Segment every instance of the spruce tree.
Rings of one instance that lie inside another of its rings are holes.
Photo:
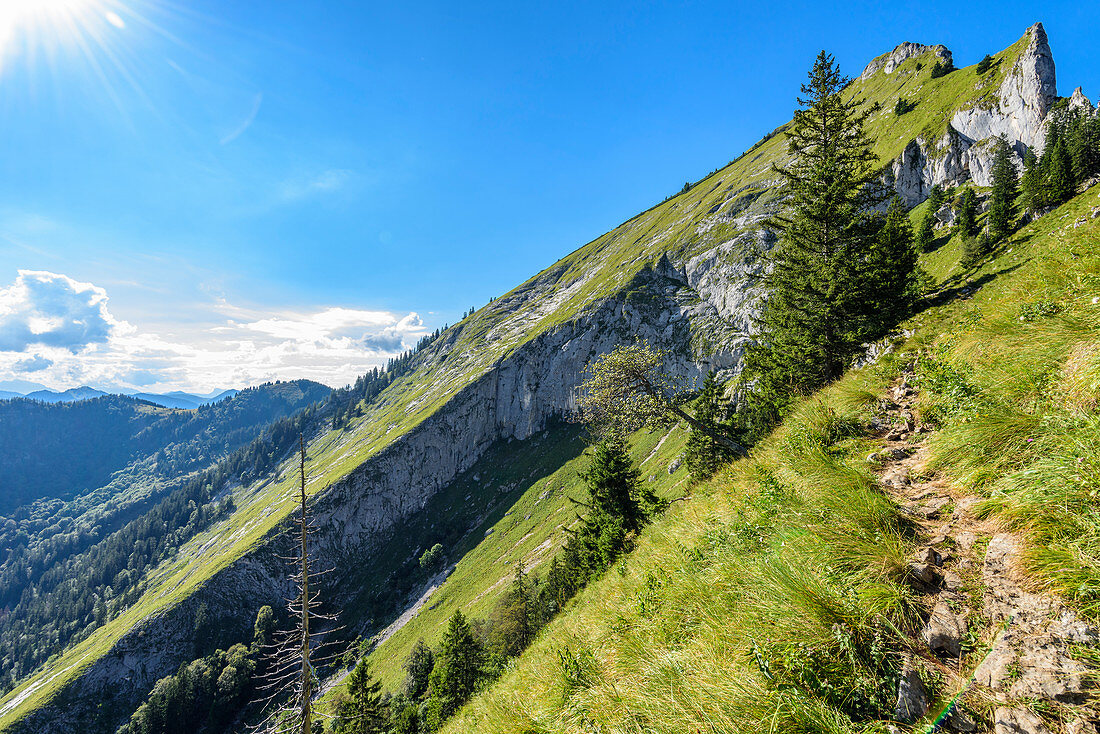
[[[967,186],[963,190],[956,201],[955,210],[955,220],[953,232],[956,236],[964,239],[973,237],[977,232],[977,206],[976,197],[971,187]]]
[[[1043,156],[1049,200],[1052,205],[1058,205],[1070,200],[1076,191],[1076,184],[1074,180],[1072,162],[1063,137],[1059,136],[1055,141],[1053,147]]]
[[[945,193],[942,187],[938,184],[934,184],[930,190],[928,198],[928,212],[933,215],[941,208],[945,200]]]
[[[926,211],[921,217],[915,237],[915,243],[916,249],[920,252],[930,252],[934,245],[935,239],[935,235],[933,227],[933,216],[930,211]]]
[[[683,455],[684,462],[690,474],[697,479],[704,479],[714,475],[721,465],[730,462],[735,455],[705,432],[693,429],[688,438]],[[709,426],[715,431],[728,430],[724,416],[726,408],[722,386],[717,380],[714,372],[709,373],[699,394],[693,402],[694,414],[697,420]]]
[[[914,247],[912,229],[908,215],[900,198],[896,196],[891,200],[889,208],[866,255],[863,265],[864,278],[863,289],[862,339],[868,341],[880,338],[891,328],[910,314],[916,293],[916,275],[917,253]]]
[[[448,628],[442,638],[439,656],[436,664],[440,671],[439,682],[442,705],[441,713],[444,718],[454,712],[474,694],[481,679],[484,654],[481,644],[475,636],[467,620],[459,609],[449,620]]]
[[[535,630],[536,618],[530,584],[521,564],[517,564],[510,589],[499,603],[496,612],[493,627],[495,641],[494,645],[505,658],[519,655],[532,641]]]
[[[357,663],[346,679],[347,698],[339,702],[336,708],[335,734],[386,734],[389,730],[389,709],[383,697],[381,682],[372,676],[365,658]]]
[[[964,240],[963,245],[963,252],[960,260],[960,264],[963,268],[968,269],[972,268],[979,264],[986,256],[992,252],[993,246],[993,240],[988,232],[983,232],[976,236],[972,236]]]
[[[888,198],[879,178],[878,163],[864,125],[873,108],[864,108],[861,101],[845,99],[841,93],[847,83],[831,56],[822,51],[814,62],[787,135],[788,150],[793,159],[789,167],[774,168],[786,183],[791,213],[772,222],[783,234],[773,252],[773,268],[767,279],[769,295],[760,324],[761,346],[749,351],[745,366],[749,376],[757,380],[756,397],[771,403],[793,393],[813,389],[838,377],[861,347],[860,317],[865,313],[863,297],[865,283],[862,265],[875,234],[868,226],[866,214]]]
[[[406,675],[404,686],[404,694],[411,700],[419,699],[423,694],[427,692],[430,676],[435,664],[435,655],[421,637],[414,646],[404,664]]]
[[[627,449],[625,439],[613,433],[595,446],[589,469],[580,475],[587,485],[589,493],[589,507],[594,515],[605,515],[618,520],[625,532],[638,532],[648,520],[654,501],[651,493],[641,491],[640,471],[635,467]]]
[[[992,185],[990,207],[987,219],[990,235],[994,241],[1000,241],[1010,234],[1015,220],[1015,200],[1018,193],[1018,184],[1016,170],[1011,160],[1009,145],[1005,137],[1001,136],[997,141],[991,175]]]
[[[979,75],[986,73],[993,67],[994,59],[988,54],[977,64],[976,71]]]
[[[1049,197],[1042,167],[1034,152],[1029,149],[1024,155],[1024,172],[1020,183],[1022,201],[1025,208],[1032,213],[1037,213],[1048,206]]]

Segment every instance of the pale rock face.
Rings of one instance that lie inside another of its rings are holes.
[[[1041,150],[1045,139],[1045,119],[1057,96],[1055,68],[1045,30],[1040,22],[1027,30],[1030,39],[1028,47],[1005,77],[998,91],[996,104],[988,109],[981,106],[955,112],[944,137],[933,146],[920,137],[912,141],[892,165],[896,188],[906,206],[915,206],[926,198],[932,185],[951,186],[971,181],[980,186],[989,186],[995,149],[994,139],[1004,134],[1012,149],[1013,162],[1019,171],[1023,169],[1022,156],[1027,149]],[[1080,94],[1078,102],[1092,109],[1087,100]]]
[[[892,168],[896,191],[907,206],[912,206],[928,197],[933,184],[934,170],[929,164],[923,141],[919,138],[909,142],[901,156],[894,161]]]
[[[867,65],[860,76],[860,80],[867,80],[880,70],[887,74],[892,74],[898,66],[908,59],[921,55],[929,51],[934,51],[939,59],[950,62],[952,58],[951,52],[944,46],[940,45],[930,46],[909,42],[904,42],[888,53],[875,58]]]
[[[1069,100],[1068,106],[1070,110],[1080,110],[1084,112],[1088,115],[1096,114],[1091,102],[1083,93],[1082,87],[1078,86],[1075,89]]]
[[[1029,45],[1012,70],[1006,74],[997,95],[997,106],[992,109],[974,108],[957,112],[950,123],[959,133],[973,141],[1004,135],[1012,142],[1019,141],[1029,148],[1041,151],[1045,138],[1043,123],[1050,108],[1057,97],[1055,66],[1045,31],[1041,23],[1037,23],[1027,30],[1030,37]]]

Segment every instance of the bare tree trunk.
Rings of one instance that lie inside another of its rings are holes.
[[[307,540],[306,488],[305,475],[305,454],[303,437],[299,435],[300,451],[300,469],[301,533],[302,595],[301,621],[302,635],[301,686],[301,734],[311,734],[311,722],[312,672],[310,668],[309,593],[309,572]]]

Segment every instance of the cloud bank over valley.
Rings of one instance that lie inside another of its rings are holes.
[[[59,390],[86,384],[100,389],[169,390],[205,391],[222,387],[242,387],[278,379],[308,378],[335,387],[351,383],[356,377],[410,347],[428,331],[418,314],[333,306],[299,311],[276,311],[238,306],[222,300],[208,306],[206,318],[162,329],[133,324],[112,313],[106,288],[49,271],[20,270],[14,281],[0,287],[0,379],[29,380]]]

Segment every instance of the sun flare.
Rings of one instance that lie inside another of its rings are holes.
[[[0,0],[0,71],[15,59],[22,58],[31,60],[44,55],[51,58],[65,50],[74,50],[86,55],[107,45],[109,32],[123,30],[126,24],[120,3],[109,0]]]

